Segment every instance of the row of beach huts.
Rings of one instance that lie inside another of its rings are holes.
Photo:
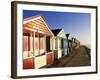
[[[63,29],[55,29],[51,30],[48,26],[48,25],[43,17],[44,16],[39,15],[38,16],[34,16],[27,18],[23,20],[23,69],[35,69],[40,68],[47,65],[53,64],[55,60],[57,60],[63,57],[63,56],[67,56],[72,54],[73,48],[79,48],[80,44],[80,42],[75,38],[69,39],[69,34],[65,33]]]

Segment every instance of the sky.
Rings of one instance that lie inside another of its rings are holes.
[[[82,44],[90,46],[91,42],[90,44],[91,40],[90,42],[91,38],[91,14],[89,13],[81,13],[77,12],[79,13],[71,12],[59,12],[43,11],[39,11],[27,10],[23,10],[23,17],[24,19],[32,16],[41,15],[43,16],[50,29],[54,29],[63,28],[66,34],[69,33],[69,35],[70,33],[69,38],[73,37],[77,38],[80,42]]]

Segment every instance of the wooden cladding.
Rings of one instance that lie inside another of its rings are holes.
[[[23,69],[33,69],[35,67],[34,64],[34,57],[31,58],[23,59]]]
[[[48,26],[47,25],[42,18],[38,18],[40,19],[33,20],[22,25],[25,27],[26,27],[37,30],[43,32],[47,35],[52,36],[53,35],[51,31],[50,31],[48,27],[47,29]]]
[[[26,35],[24,36],[23,37],[23,51],[29,51],[30,49],[30,37]]]
[[[47,60],[47,64],[52,64],[54,61],[54,53],[52,52],[49,52],[45,55],[47,55],[46,59],[47,58],[46,62]]]
[[[37,32],[32,32],[34,33],[30,32],[25,32],[27,33],[23,33],[23,51],[26,52],[24,51],[30,52],[30,51],[35,55],[39,55],[45,52],[45,35]],[[34,53],[35,52],[37,53]]]

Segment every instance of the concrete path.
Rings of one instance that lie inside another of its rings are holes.
[[[91,62],[90,61],[90,50],[87,51],[87,48],[84,46],[80,46],[80,48],[76,50],[76,49],[73,51],[71,55],[67,56],[64,57],[58,60],[57,60],[51,65],[44,66],[43,68],[49,68],[62,67],[68,67],[81,66],[89,66]]]
[[[87,50],[86,51],[85,47],[81,46],[77,51],[76,55],[67,63],[66,62],[64,66],[86,66],[90,65],[90,59],[88,55]]]

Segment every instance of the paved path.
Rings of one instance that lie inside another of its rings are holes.
[[[89,57],[90,51],[87,51],[87,48],[83,46],[80,46],[80,48],[76,50],[75,49],[72,53],[72,55],[66,56],[60,59],[55,61],[52,65],[45,66],[45,68],[58,67],[66,67],[73,66],[71,67],[78,66],[86,66],[90,65],[90,58]]]
[[[90,65],[90,61],[87,51],[85,47],[80,47],[77,51],[76,55],[67,63],[63,66],[85,66]]]

